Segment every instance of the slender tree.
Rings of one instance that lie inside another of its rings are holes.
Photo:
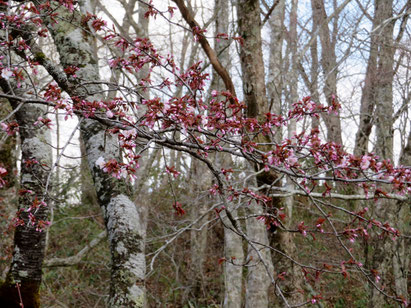
[[[240,57],[242,72],[242,77],[244,100],[247,105],[247,116],[253,118],[261,117],[269,108],[266,92],[264,66],[262,51],[261,29],[260,8],[259,1],[253,0],[238,1],[237,9],[239,33],[243,40],[240,50]],[[268,288],[270,285],[270,279],[269,275],[272,271],[272,267],[270,251],[264,249],[264,246],[259,247],[258,250],[250,245],[248,249],[247,259],[255,263],[249,268],[246,285],[246,307],[267,307],[268,303]],[[264,225],[260,224],[254,219],[247,219],[247,233],[251,240],[262,245],[268,244],[267,231]],[[248,215],[261,215],[263,211],[262,207],[255,205],[246,209]],[[261,183],[267,182],[261,177],[256,179]]]
[[[19,133],[21,145],[20,184],[19,203],[16,221],[16,227],[14,235],[13,254],[12,262],[5,282],[0,285],[0,302],[8,307],[20,307],[21,299],[25,302],[25,307],[40,307],[39,294],[42,276],[42,269],[46,240],[46,233],[44,229],[47,225],[50,206],[49,192],[51,188],[50,175],[49,171],[52,167],[52,154],[49,145],[51,141],[49,129],[38,119],[42,119],[47,123],[46,107],[39,105],[22,103],[11,99],[10,103],[14,111],[15,120],[19,127]],[[29,89],[19,88],[3,78],[0,83],[3,93],[10,94],[20,94]]]
[[[319,28],[319,36],[321,44],[321,66],[323,71],[324,83],[323,91],[329,106],[331,106],[333,100],[338,98],[337,91],[337,79],[338,69],[336,51],[335,49],[336,45],[336,34],[338,30],[337,26],[338,22],[334,22],[334,27],[332,31],[330,31],[327,19],[324,0],[311,0],[311,4],[313,13],[313,22],[317,24]],[[324,118],[325,124],[327,128],[327,140],[331,142],[335,142],[338,144],[342,144],[342,136],[341,123],[339,117],[335,115],[325,115]],[[338,14],[333,18],[338,20]]]

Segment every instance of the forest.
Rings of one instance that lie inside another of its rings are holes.
[[[0,307],[21,308],[56,307],[182,307],[186,308],[357,307],[411,307],[411,102],[411,0],[0,0]]]

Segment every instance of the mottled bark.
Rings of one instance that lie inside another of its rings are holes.
[[[14,231],[13,254],[11,265],[5,281],[0,284],[0,304],[5,307],[21,307],[22,301],[25,307],[40,307],[39,293],[42,276],[42,265],[44,257],[46,240],[46,234],[43,230],[49,214],[48,195],[51,189],[46,190],[49,173],[52,163],[52,154],[50,146],[50,134],[48,129],[34,124],[40,116],[45,117],[45,107],[31,104],[20,105],[17,101],[9,100],[11,106],[15,113],[14,117],[19,126],[19,133],[21,145],[20,191],[32,191],[19,194],[18,201],[18,210],[16,215],[19,222]],[[23,82],[18,88],[13,79],[6,80],[0,77],[0,85],[2,93],[22,95],[26,91],[32,90]],[[1,41],[5,42],[13,38],[8,32],[0,31]],[[0,12],[8,10],[3,2],[0,6]],[[7,66],[7,58],[2,57],[2,65]],[[14,54],[10,52],[6,57],[13,58]],[[9,176],[14,176],[12,168]],[[36,203],[37,207],[31,207]],[[31,161],[35,163],[25,163]]]
[[[52,162],[50,143],[50,132],[44,128],[36,128],[34,124],[40,116],[45,116],[45,107],[31,104],[25,104],[15,114],[16,120],[20,127],[19,131],[22,155],[20,171],[20,189],[30,190],[34,193],[23,194],[19,198],[19,207],[18,216],[22,223],[17,226],[14,233],[13,256],[11,266],[5,282],[0,287],[0,303],[5,307],[20,307],[20,298],[16,284],[20,285],[20,293],[24,307],[40,307],[39,292],[42,276],[42,266],[45,248],[46,232],[39,230],[39,221],[47,221],[49,210],[49,206],[40,205],[37,210],[27,211],[32,205],[35,200],[48,202],[48,197],[45,188]],[[0,84],[4,93],[9,93],[8,84],[3,79]],[[36,160],[40,163],[31,165],[24,163],[30,160]],[[18,103],[11,101],[13,109],[18,108]],[[30,220],[30,214],[35,216]]]
[[[81,134],[86,148],[87,160],[92,176],[99,203],[103,211],[111,250],[112,265],[110,289],[109,307],[143,307],[145,303],[145,290],[144,286],[145,264],[144,248],[145,244],[145,223],[142,217],[141,208],[136,206],[130,199],[131,193],[126,183],[116,179],[101,170],[96,164],[97,158],[102,157],[106,160],[113,159],[121,160],[117,138],[105,132],[106,127],[96,121],[84,118],[81,123]],[[80,14],[76,11],[69,13],[64,10],[59,10],[62,21],[49,28],[59,53],[62,66],[67,67],[73,65],[80,68],[76,73],[78,80],[100,80],[98,70],[97,61],[94,57],[92,38],[75,25],[80,23]],[[65,83],[64,87],[70,96],[76,96],[90,101],[102,99],[102,88],[97,85],[87,85],[75,88],[76,80],[72,80],[73,87]],[[63,21],[65,16],[71,23]],[[55,80],[61,84],[62,80]]]
[[[80,165],[81,171],[80,169],[81,177],[81,205],[91,207],[96,206],[97,209],[99,205],[95,187],[94,187],[90,169],[88,165],[86,148],[84,142],[84,140],[80,137],[80,145],[81,161]]]
[[[319,34],[321,45],[321,64],[325,81],[323,89],[328,105],[331,105],[334,96],[337,100],[337,76],[338,70],[335,47],[335,40],[332,39],[327,21],[327,17],[325,9],[325,5],[323,0],[311,0],[311,4],[313,13],[313,22],[320,26]],[[339,116],[331,114],[323,114],[323,118],[327,129],[327,141],[342,144],[342,135],[341,124]],[[333,18],[338,18],[337,16]]]
[[[37,231],[39,219],[43,223],[48,219],[49,207],[40,205],[37,210],[28,211],[34,202],[47,201],[47,193],[44,189],[48,176],[48,170],[51,166],[52,160],[50,147],[44,143],[50,142],[50,135],[40,128],[34,128],[34,123],[39,116],[44,116],[44,107],[39,107],[31,104],[19,105],[18,101],[8,100],[15,113],[15,119],[19,126],[22,156],[20,170],[20,188],[29,190],[33,193],[21,194],[18,199],[18,209],[16,217],[20,223],[14,230],[13,252],[12,261],[5,281],[0,282],[0,302],[3,307],[21,307],[22,300],[26,307],[40,307],[39,292],[42,276],[42,264],[44,256],[46,233]],[[27,89],[25,84],[18,88],[12,78],[7,80],[0,76],[0,86],[3,93],[12,95],[16,94],[21,95]],[[6,43],[12,37],[1,29],[1,41]],[[10,52],[2,59],[2,66],[7,66],[7,58],[16,56]],[[39,162],[29,166],[24,161],[33,159]],[[7,158],[2,167],[11,167],[6,165],[12,162],[12,158]],[[12,167],[8,171],[10,177],[16,176]],[[3,3],[0,7],[2,13],[7,9]],[[3,109],[5,103],[1,102]],[[16,183],[12,180],[10,184]],[[45,166],[41,166],[43,162]]]
[[[145,289],[144,285],[145,271],[145,255],[144,251],[145,239],[145,223],[142,219],[143,216],[138,210],[136,206],[126,194],[120,194],[110,199],[110,202],[104,207],[106,226],[110,244],[112,263],[110,287],[110,294],[109,307],[145,307]]]

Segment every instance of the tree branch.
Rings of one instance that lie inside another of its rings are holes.
[[[374,200],[375,198],[382,199],[391,199],[401,201],[405,201],[409,199],[407,196],[396,194],[387,194],[386,196],[381,194],[377,196],[375,195],[369,195],[357,194],[349,195],[334,193],[328,193],[324,196],[323,193],[313,192],[308,193],[302,190],[295,190],[278,187],[270,187],[274,190],[281,191],[286,194],[270,194],[271,197],[287,197],[295,195],[306,196],[310,196],[314,198],[331,198],[350,201],[353,200]]]
[[[276,0],[270,8],[265,16],[263,21],[262,22],[262,26],[266,23],[270,16],[273,11],[279,3],[280,0]]]
[[[227,90],[234,96],[236,96],[234,85],[230,76],[219,60],[215,52],[211,47],[206,37],[202,35],[198,35],[198,39],[203,49],[210,61],[213,67],[218,74],[222,79],[224,83]],[[202,29],[193,17],[193,15],[184,3],[183,0],[173,0],[178,7],[184,19],[188,23],[192,30],[197,29]]]
[[[49,259],[44,261],[43,266],[44,267],[55,267],[72,266],[76,265],[81,262],[82,258],[87,254],[101,242],[106,236],[106,231],[102,231],[102,232],[82,249],[76,255],[65,258],[55,258]]]

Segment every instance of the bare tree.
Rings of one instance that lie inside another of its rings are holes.
[[[255,118],[260,117],[263,113],[268,111],[269,107],[266,91],[264,66],[262,50],[260,8],[259,1],[253,0],[247,0],[243,1],[238,1],[237,9],[239,34],[244,39],[244,43],[240,46],[240,54],[244,100],[247,105],[247,116]],[[270,252],[262,246],[257,249],[249,244],[247,259],[251,263],[249,268],[246,285],[246,307],[267,307],[268,303],[268,296],[267,292],[270,285],[270,280],[269,273],[272,272],[272,266]],[[247,219],[247,233],[251,240],[264,245],[268,245],[267,231],[264,225],[253,219]],[[256,205],[246,208],[247,215],[258,215],[263,213],[263,209]],[[259,177],[257,181],[264,182]]]
[[[328,105],[331,105],[334,98],[338,99],[337,90],[337,81],[338,67],[335,47],[337,42],[336,40],[338,29],[338,22],[334,22],[334,26],[331,32],[329,28],[327,15],[325,9],[325,3],[321,0],[311,0],[311,4],[313,13],[313,22],[317,24],[319,29],[319,36],[321,44],[321,64],[325,81],[324,84],[323,91],[327,101]],[[339,117],[335,115],[325,115],[324,118],[325,124],[327,128],[327,140],[331,142],[335,142],[338,144],[342,144],[342,138],[341,123]],[[334,20],[338,20],[338,15],[334,16]]]

